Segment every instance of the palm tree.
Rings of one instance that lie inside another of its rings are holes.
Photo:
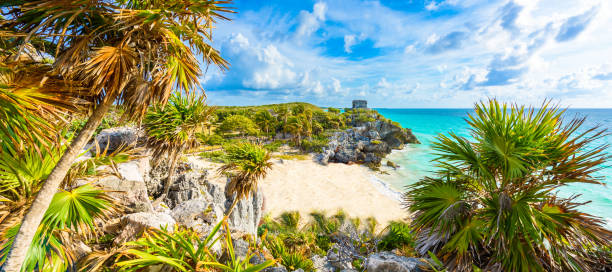
[[[220,173],[228,174],[230,177],[230,181],[225,191],[228,197],[234,195],[234,199],[232,204],[228,210],[226,217],[228,217],[239,200],[248,196],[253,191],[257,189],[257,184],[259,180],[264,178],[272,166],[269,152],[261,146],[246,142],[230,146],[226,149],[227,155],[226,154],[227,163],[219,169]]]
[[[283,138],[286,138],[286,133],[288,130],[287,126],[288,120],[288,119],[291,115],[291,113],[287,107],[288,106],[282,106],[277,109],[276,112],[278,115],[278,116],[283,123],[282,132],[283,130]]]
[[[605,153],[606,145],[597,146],[596,142],[606,134],[596,128],[582,129],[585,118],[578,118],[567,121],[563,120],[564,111],[546,102],[538,109],[510,106],[491,100],[476,105],[474,113],[469,115],[467,121],[471,128],[471,140],[452,133],[448,136],[440,135],[433,146],[437,153],[438,173],[434,176],[425,178],[411,186],[406,195],[409,211],[414,213],[413,223],[420,236],[417,247],[422,255],[430,251],[437,254],[450,271],[471,271],[475,265],[487,271],[591,271],[598,260],[592,254],[592,248],[608,245],[612,238],[612,232],[604,228],[602,219],[576,210],[585,203],[578,203],[575,197],[565,198],[555,195],[558,189],[568,184],[581,183],[600,184],[602,178],[596,175],[610,156]]]
[[[193,94],[184,95],[177,91],[170,99],[168,105],[155,105],[153,109],[149,110],[144,119],[143,126],[148,136],[147,141],[147,146],[153,150],[152,158],[157,162],[167,157],[170,163],[168,175],[162,195],[157,200],[163,199],[167,194],[173,182],[174,174],[178,159],[184,151],[195,147],[198,143],[196,133],[203,129],[213,116],[215,108],[206,105],[204,96],[197,96]]]
[[[274,118],[269,111],[265,110],[264,110],[257,112],[255,115],[255,123],[265,132],[266,136],[270,133],[269,132],[270,128],[274,125],[273,120],[274,122]]]
[[[297,115],[299,116],[292,116],[289,118],[286,126],[288,131],[292,134],[296,145],[299,145],[301,141],[301,137],[305,130],[304,123],[303,119],[301,115]]]
[[[198,87],[201,73],[196,55],[203,55],[202,61],[208,65],[213,64],[225,70],[229,65],[211,45],[213,24],[219,19],[229,19],[222,15],[232,11],[224,6],[231,1],[186,1],[178,0],[156,1],[121,1],[75,0],[55,1],[39,0],[35,1],[15,1],[4,7],[7,18],[2,24],[2,28],[16,31],[10,38],[20,45],[11,61],[20,62],[20,54],[27,51],[27,46],[41,40],[47,54],[53,55],[53,70],[48,73],[86,89],[86,94],[94,97],[96,104],[84,128],[79,132],[48,177],[23,220],[12,249],[1,271],[17,271],[22,264],[29,246],[49,204],[63,179],[82,148],[87,143],[109,109],[115,103],[125,108],[125,117],[133,119],[142,118],[150,104],[165,103],[175,87],[188,93]]]

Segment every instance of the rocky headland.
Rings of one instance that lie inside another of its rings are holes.
[[[336,132],[331,136],[327,146],[323,151],[314,158],[321,164],[326,164],[330,162],[349,163],[357,163],[368,164],[374,166],[380,166],[382,159],[394,149],[402,149],[405,144],[416,144],[420,143],[409,128],[403,128],[398,124],[382,118],[376,113],[372,113],[370,118],[378,117],[377,120],[363,122],[353,121],[352,124],[354,126],[343,131]]]

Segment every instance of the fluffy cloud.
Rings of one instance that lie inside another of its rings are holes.
[[[216,38],[224,57],[230,61],[231,69],[227,72],[210,71],[202,81],[210,98],[220,104],[255,103],[299,100],[333,106],[345,106],[355,97],[367,98],[372,106],[391,107],[467,107],[478,99],[495,96],[521,103],[531,103],[548,97],[563,98],[582,107],[587,93],[602,95],[601,89],[612,88],[612,69],[600,67],[612,41],[612,37],[601,34],[612,28],[610,4],[603,0],[587,0],[579,2],[568,0],[554,1],[555,5],[542,1],[517,0],[503,1],[468,0],[464,1],[426,1],[423,6],[406,5],[407,9],[396,8],[402,5],[366,0],[318,1],[308,8],[290,1],[272,6],[266,2],[254,10],[241,10],[233,21],[219,26]],[[291,11],[290,6],[300,7]]]
[[[325,14],[327,9],[327,5],[322,2],[317,2],[313,7],[313,11],[311,12],[305,11],[301,11],[299,15],[299,20],[300,22],[297,31],[297,35],[302,36],[310,36],[314,32],[318,30],[321,24],[325,19]]]
[[[210,81],[215,88],[233,88],[257,90],[264,89],[270,89],[274,90],[284,88],[294,88],[301,79],[299,74],[294,71],[294,65],[291,60],[279,52],[278,48],[274,45],[270,44],[266,45],[252,44],[241,32],[232,36],[226,43],[222,45],[222,51],[225,57],[230,60],[232,67],[228,72],[220,76],[215,85],[215,80]]]

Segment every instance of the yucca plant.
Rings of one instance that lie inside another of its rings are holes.
[[[582,204],[575,197],[563,198],[556,195],[558,189],[568,184],[577,183],[601,184],[602,177],[596,175],[610,156],[605,153],[607,145],[596,145],[596,141],[602,138],[606,133],[595,128],[582,129],[585,118],[564,119],[564,111],[546,102],[538,109],[507,105],[494,100],[476,104],[475,111],[466,119],[471,128],[471,140],[454,134],[438,136],[432,147],[437,153],[438,170],[436,175],[425,178],[410,187],[406,195],[409,211],[413,213],[413,226],[420,234],[416,247],[423,255],[430,251],[436,254],[450,271],[468,271],[477,266],[487,271],[594,271],[598,260],[591,255],[592,249],[609,244],[612,239],[612,232],[604,228],[601,218],[577,210]]]
[[[197,138],[196,133],[201,131],[210,121],[214,114],[215,108],[206,105],[204,96],[197,96],[194,94],[189,94],[185,95],[177,91],[170,99],[167,105],[158,105],[148,112],[144,119],[143,125],[148,137],[146,145],[153,150],[152,158],[157,162],[167,158],[169,162],[168,176],[165,183],[163,192],[159,199],[163,199],[167,194],[172,184],[177,162],[183,152],[193,148],[199,143]]]
[[[166,228],[159,229],[150,229],[145,232],[142,238],[136,241],[126,243],[126,248],[117,255],[115,265],[122,271],[140,271],[146,267],[160,265],[162,270],[187,271],[212,271],[216,269],[229,272],[255,272],[260,271],[274,264],[274,260],[268,260],[260,264],[254,265],[248,262],[253,255],[249,254],[243,259],[238,259],[235,255],[229,228],[225,219],[216,225],[204,239],[200,239],[200,234],[192,229],[177,226],[173,232],[168,232]],[[220,239],[219,232],[222,225],[225,231],[224,238],[225,245],[224,249],[229,257],[226,263],[219,262],[215,253],[211,251],[211,247]],[[95,271],[101,268],[105,261],[92,263],[87,267],[89,271]]]
[[[229,217],[233,209],[240,199],[247,197],[252,192],[256,190],[258,181],[266,176],[272,165],[269,152],[262,146],[246,142],[242,142],[227,147],[225,159],[227,163],[219,169],[219,172],[227,174],[231,177],[226,189],[226,193],[228,197],[234,195],[234,200],[227,213]]]
[[[225,70],[229,65],[212,46],[212,30],[216,21],[229,19],[223,15],[234,11],[225,7],[230,1],[219,0],[190,1],[178,0],[157,1],[89,0],[63,0],[57,1],[38,0],[34,1],[11,1],[3,4],[4,21],[0,22],[1,39],[0,46],[16,47],[6,60],[16,65],[25,61],[20,56],[27,53],[51,56],[52,69],[38,79],[39,86],[44,84],[48,78],[56,78],[65,84],[59,90],[82,89],[95,103],[87,123],[74,139],[49,176],[23,220],[11,252],[1,271],[17,271],[23,262],[28,248],[43,217],[45,211],[80,151],[89,140],[111,106],[115,104],[125,108],[125,116],[132,119],[140,119],[151,104],[165,103],[174,89],[186,92],[193,92],[199,87],[200,65],[195,56],[202,55],[202,63],[215,65]],[[12,131],[23,131],[32,125],[21,128],[8,123]]]

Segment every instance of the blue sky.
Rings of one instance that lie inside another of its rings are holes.
[[[238,13],[231,16],[232,22],[220,22],[214,32],[214,44],[231,64],[230,71],[221,72],[211,66],[200,80],[211,105],[247,105],[299,101],[309,102],[323,106],[346,107],[354,99],[367,99],[372,107],[408,108],[471,107],[474,102],[491,97],[523,104],[536,105],[548,98],[570,107],[612,107],[612,1],[606,0],[522,0],[500,1],[460,0],[394,0],[365,1],[357,0],[275,1],[234,0]]]

